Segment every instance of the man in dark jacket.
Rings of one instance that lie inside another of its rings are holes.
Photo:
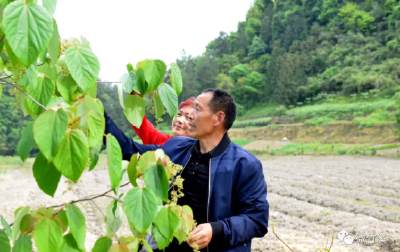
[[[110,133],[116,137],[120,144],[124,158],[129,160],[131,155],[135,153],[143,154],[147,151],[162,148],[172,161],[184,167],[181,175],[184,180],[183,185],[183,192],[185,196],[178,201],[178,205],[189,205],[193,210],[194,218],[199,224],[191,234],[198,239],[188,241],[198,245],[201,251],[242,252],[251,252],[251,239],[255,237],[262,237],[268,232],[269,203],[266,198],[267,194],[267,187],[264,177],[261,163],[256,157],[239,146],[231,142],[227,133],[236,118],[236,104],[230,95],[224,91],[217,89],[206,89],[196,98],[190,122],[190,138],[184,137],[175,137],[168,141],[163,146],[138,144],[124,134],[115,124],[111,118],[106,117],[106,133]],[[179,245],[175,240],[164,251],[194,251],[186,244]]]

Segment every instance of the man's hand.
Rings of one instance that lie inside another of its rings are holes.
[[[194,229],[191,233],[192,237],[192,239],[187,239],[188,244],[191,245],[194,243],[198,245],[199,248],[197,249],[202,249],[208,246],[208,245],[211,241],[213,232],[211,225],[212,224],[206,223],[205,224],[201,224]]]

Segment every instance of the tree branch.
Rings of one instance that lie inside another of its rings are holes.
[[[17,84],[10,82],[6,81],[3,79],[1,79],[0,82],[0,84],[9,85],[13,86],[28,97],[29,98],[35,103],[39,106],[43,108],[45,110],[46,110],[48,109],[33,98],[33,97],[28,94],[19,87],[18,86]]]
[[[70,201],[68,204],[74,204],[79,202],[88,201],[92,201],[97,198],[104,197],[108,197],[118,201],[123,204],[123,201],[120,199],[106,194],[113,191],[113,189],[111,189],[99,195],[88,196],[81,199],[75,200]],[[62,203],[64,204],[54,205],[46,207],[47,209],[50,208],[62,207],[66,203]],[[130,184],[130,182],[128,182],[118,187],[120,188],[124,187]],[[14,224],[12,223],[11,222],[10,227]]]
[[[109,197],[119,201],[119,202],[123,203],[123,201],[122,200],[106,194],[109,194],[107,193],[114,191],[111,189],[103,193],[98,195],[88,196],[77,200],[73,200],[67,204],[74,204],[80,202],[92,200],[101,197]],[[53,208],[57,207],[61,207],[65,204],[60,204],[58,205],[54,205],[46,207],[49,208],[53,207]],[[129,182],[126,183],[120,186],[120,188],[127,186],[127,185],[131,183]]]

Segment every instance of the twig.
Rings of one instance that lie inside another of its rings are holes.
[[[272,231],[274,235],[275,235],[277,239],[281,241],[290,251],[295,252],[292,248],[291,248],[280,238],[279,237],[275,232],[274,229],[274,225],[275,224],[271,223]]]
[[[5,79],[13,77],[11,76],[13,75],[9,75],[7,76],[1,76],[0,79]]]
[[[109,195],[105,195],[103,196],[108,197],[120,202],[122,205],[124,202],[122,200],[116,197]]]
[[[108,197],[110,196],[105,194],[107,194],[112,191],[114,191],[111,189],[101,194],[92,196],[88,196],[77,200],[73,200],[67,204],[74,204],[80,202],[92,200],[101,197]],[[56,207],[60,207],[64,205],[65,204],[58,204],[60,205],[55,205],[49,206],[46,208],[51,208],[51,207],[55,208]],[[121,187],[119,188],[124,187],[131,183],[129,182],[126,183],[120,186]],[[121,203],[123,201],[119,199],[118,199]]]
[[[18,90],[24,94],[29,98],[35,103],[39,106],[41,107],[45,110],[46,110],[48,109],[33,98],[33,97],[28,94],[19,87],[18,86],[17,84],[10,82],[6,81],[2,79],[0,82],[0,84],[11,85],[18,89]]]

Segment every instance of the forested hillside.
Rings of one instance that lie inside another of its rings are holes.
[[[323,93],[345,96],[361,95],[366,92],[378,94],[382,97],[392,96],[400,87],[400,0],[366,0],[352,1],[330,0],[274,0],[257,0],[248,11],[245,22],[239,22],[237,31],[228,34],[221,32],[219,37],[209,43],[203,55],[196,57],[184,54],[177,61],[183,72],[184,89],[180,98],[183,99],[200,93],[203,88],[216,87],[229,91],[243,108],[248,109],[259,103],[270,103],[294,106],[312,102],[314,98]]]

